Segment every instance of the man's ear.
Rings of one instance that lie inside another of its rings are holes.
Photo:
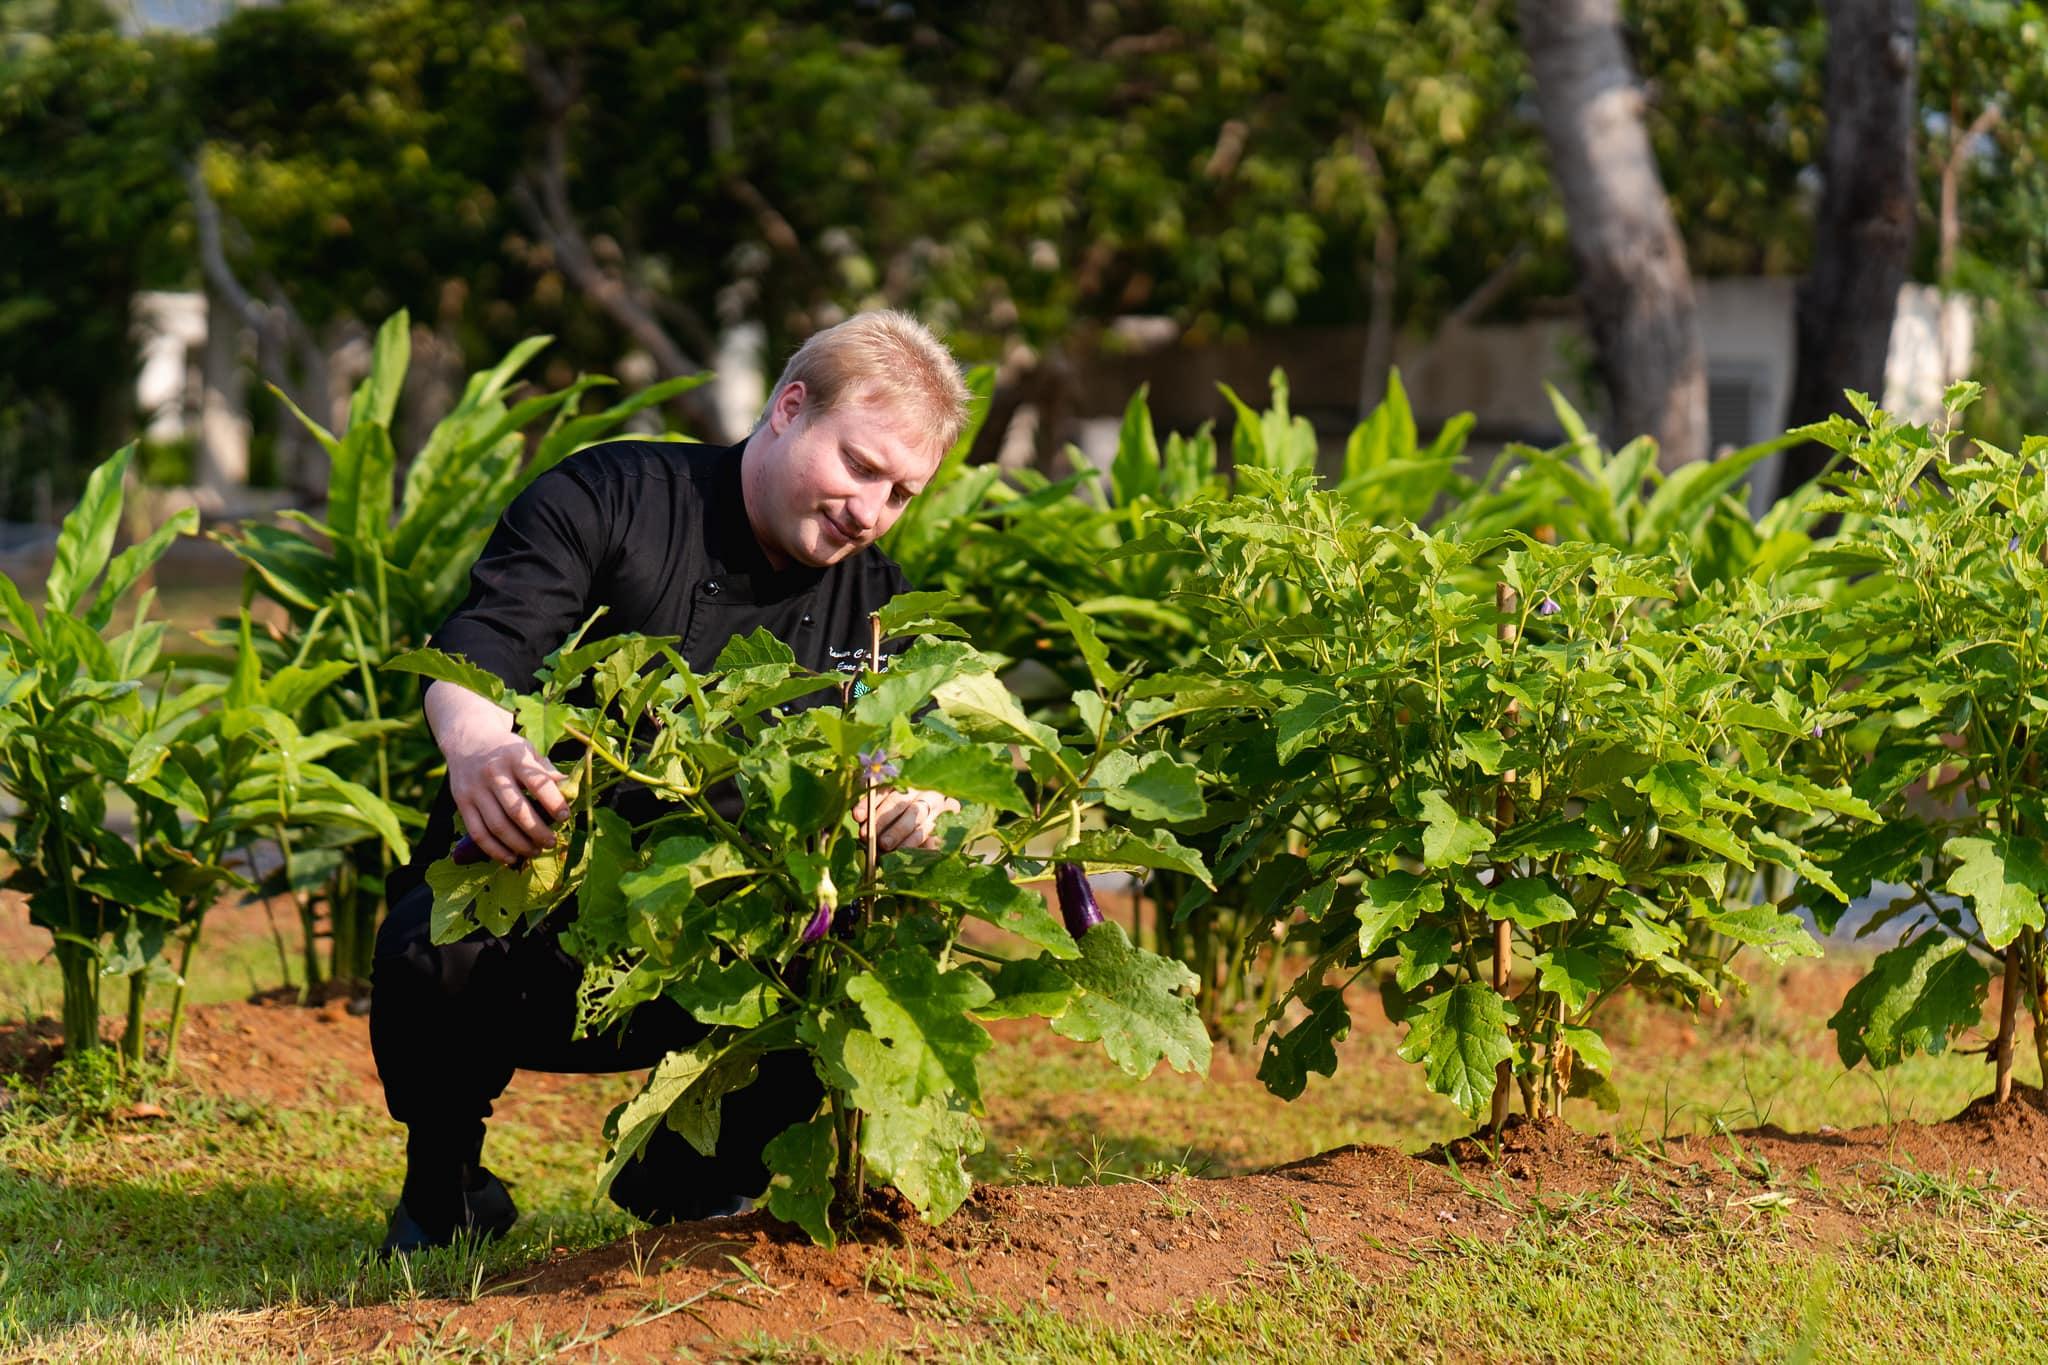
[[[801,380],[789,382],[777,393],[769,408],[769,425],[772,432],[779,437],[800,419],[808,396],[806,387]]]

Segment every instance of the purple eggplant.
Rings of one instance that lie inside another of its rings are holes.
[[[463,834],[452,846],[450,857],[455,864],[465,866],[475,864],[486,860],[488,856],[478,843],[469,834]]]
[[[838,900],[838,893],[829,873],[821,873],[817,909],[802,931],[801,940],[804,944],[813,944],[824,938],[833,926]]]
[[[1093,927],[1104,920],[1083,866],[1074,862],[1061,862],[1055,868],[1055,885],[1065,925],[1071,936],[1078,941]]]

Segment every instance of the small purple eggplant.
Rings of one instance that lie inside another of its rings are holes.
[[[832,927],[838,899],[835,885],[828,874],[822,874],[820,880],[819,899],[815,913],[802,931],[801,940],[804,944],[813,944],[825,937]]]
[[[449,856],[456,865],[463,866],[473,865],[486,860],[488,856],[478,843],[469,834],[463,834],[453,845]]]
[[[1083,866],[1074,862],[1061,862],[1055,868],[1055,885],[1065,925],[1073,939],[1079,940],[1093,927],[1104,920]]]

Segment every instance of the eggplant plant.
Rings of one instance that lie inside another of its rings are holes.
[[[574,776],[573,814],[556,847],[516,868],[444,859],[429,870],[437,941],[560,917],[562,945],[584,963],[579,1029],[609,1030],[657,995],[682,1004],[706,1028],[701,1040],[668,1055],[606,1125],[605,1185],[664,1122],[708,1154],[719,1139],[721,1097],[751,1080],[763,1055],[794,1050],[808,1056],[827,1096],[817,1112],[770,1142],[768,1209],[826,1243],[860,1211],[868,1178],[889,1182],[931,1221],[946,1218],[970,1192],[964,1158],[981,1149],[979,1056],[989,1048],[988,1020],[1037,1016],[1070,1040],[1097,1042],[1127,1072],[1206,1069],[1210,1051],[1185,966],[1134,946],[1123,929],[1076,904],[1072,869],[1173,869],[1206,879],[1201,862],[1159,820],[1202,810],[1200,775],[1156,744],[1157,724],[1078,614],[1076,647],[1099,663],[1101,684],[1075,697],[1084,723],[1064,732],[1029,718],[996,677],[996,660],[942,633],[937,594],[910,594],[877,616],[877,637],[919,636],[877,673],[813,675],[765,631],[734,640],[701,678],[663,640],[632,636],[569,642],[542,667],[535,693],[513,696],[491,675],[429,649],[403,655],[390,666],[460,683],[514,710],[522,734]],[[938,848],[875,854],[852,817],[857,801],[893,786],[939,791],[962,804],[938,823]],[[1028,884],[1056,869],[1071,908],[1063,921]]]
[[[1305,480],[1252,475],[1239,498],[1158,517],[1151,552],[1179,557],[1186,571],[1174,604],[1199,615],[1209,646],[1177,684],[1252,689],[1256,705],[1191,714],[1179,738],[1217,790],[1208,819],[1222,830],[1211,867],[1218,881],[1245,875],[1266,915],[1251,934],[1284,937],[1312,960],[1269,1010],[1261,1077],[1279,1095],[1298,1096],[1311,1073],[1330,1074],[1350,1022],[1345,989],[1371,973],[1406,1035],[1401,1055],[1424,1065],[1428,1084],[1473,1116],[1502,1121],[1513,1085],[1531,1115],[1557,1115],[1567,1095],[1608,1096],[1613,1062],[1594,1018],[1602,1003],[1629,986],[1657,982],[1694,1003],[1740,983],[1734,959],[1744,945],[1775,961],[1820,951],[1796,915],[1754,897],[1752,872],[1773,862],[1826,886],[1830,874],[1775,827],[1788,817],[1814,826],[1873,814],[1848,791],[1812,782],[1793,761],[1814,717],[1801,693],[1758,686],[1814,601],[1774,598],[1760,585],[1702,594],[1671,559],[1578,542],[1554,547],[1519,534],[1478,542],[1363,521]],[[1245,606],[1268,600],[1296,606],[1277,620]]]
[[[1898,887],[1898,894],[1858,929],[1861,935],[1889,929],[1900,941],[1878,956],[1831,1021],[1843,1063],[1883,1068],[1917,1051],[1937,1052],[1982,1020],[1993,967],[2003,976],[1999,1016],[1990,1046],[1996,1100],[2009,1099],[2020,1011],[2032,1013],[2038,1058],[2048,1068],[2048,944],[2044,944],[2043,896],[2048,896],[2048,797],[2039,748],[2048,704],[2048,659],[2041,642],[2048,577],[2048,438],[2029,437],[2016,453],[1956,440],[1960,417],[1982,391],[1968,382],[1949,389],[1942,418],[1932,427],[1906,422],[1852,394],[1861,422],[1839,417],[1808,432],[1846,457],[1844,470],[1818,508],[1842,513],[1851,531],[1806,565],[1858,583],[1831,616],[1824,642],[1845,677],[1810,755],[1815,770],[1845,776],[1885,817],[1873,828],[1832,835],[1840,887],[1804,886],[1800,894],[1832,931],[1849,899],[1878,882]]]
[[[459,400],[402,468],[391,430],[410,357],[409,318],[403,310],[385,321],[376,335],[370,371],[352,396],[347,426],[338,437],[293,409],[327,452],[332,470],[325,520],[289,511],[283,525],[247,523],[216,538],[247,565],[259,589],[285,609],[290,625],[283,642],[266,647],[266,667],[346,665],[313,699],[306,721],[314,727],[355,726],[360,742],[332,756],[342,772],[416,826],[432,798],[438,755],[422,717],[415,678],[382,669],[384,662],[425,641],[465,594],[470,567],[506,505],[528,482],[574,451],[615,432],[631,416],[707,379],[686,376],[654,385],[598,412],[580,412],[585,395],[614,381],[586,374],[561,390],[511,400],[518,374],[551,338],[525,339],[497,364],[468,378]],[[304,909],[310,942],[323,904],[331,933],[329,973],[339,980],[367,980],[391,846],[339,830],[313,833],[294,848],[268,889],[290,892]],[[318,961],[308,956],[309,988],[318,984]],[[231,628],[213,640],[231,648]]]

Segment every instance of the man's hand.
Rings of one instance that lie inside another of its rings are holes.
[[[886,852],[901,848],[932,848],[937,846],[934,830],[938,815],[960,811],[960,802],[933,791],[910,789],[902,791],[886,791],[874,796],[864,796],[855,804],[854,815],[864,832],[869,822],[871,801],[876,808],[877,851]]]
[[[454,683],[438,680],[429,685],[423,704],[433,734],[446,760],[450,790],[469,835],[490,858],[511,866],[553,846],[556,841],[548,822],[564,820],[570,811],[556,784],[566,778],[515,732],[512,713]]]

